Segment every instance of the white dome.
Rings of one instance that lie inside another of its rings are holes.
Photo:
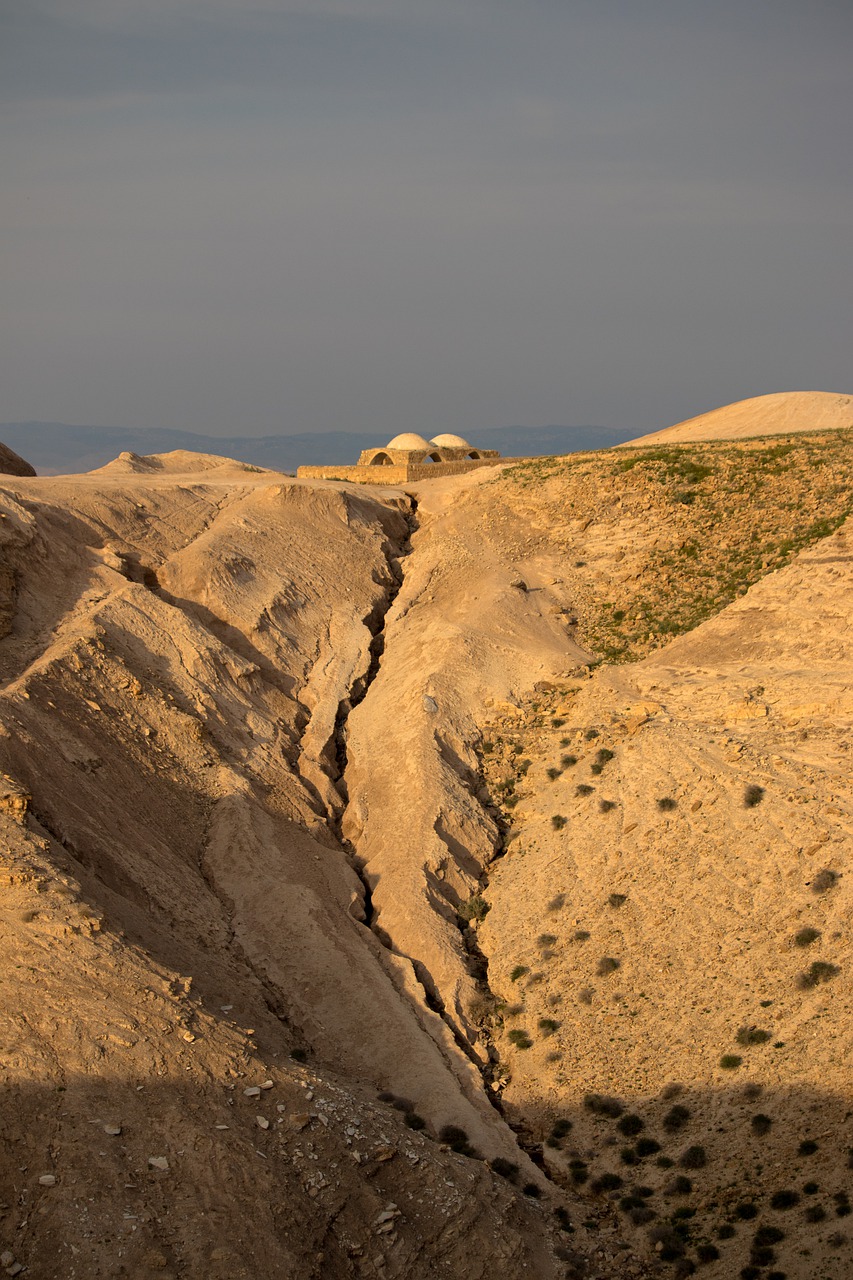
[[[457,448],[470,448],[469,443],[460,436],[453,434],[441,434],[431,439],[430,444],[440,447]]]
[[[411,450],[428,450],[430,446],[428,441],[422,436],[415,433],[403,433],[393,438],[386,447],[390,449]]]

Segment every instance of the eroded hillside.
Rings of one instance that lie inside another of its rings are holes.
[[[123,458],[91,476],[10,481],[2,490],[0,769],[5,774],[4,1011],[7,1156],[2,1166],[2,1246],[35,1276],[66,1275],[564,1276],[712,1275],[844,1275],[849,1093],[847,914],[850,573],[846,537],[853,449],[849,431],[806,437],[583,454],[399,490],[294,481],[210,457]]]

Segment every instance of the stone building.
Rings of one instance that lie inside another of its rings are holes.
[[[429,440],[415,433],[403,433],[391,440],[386,446],[363,451],[356,466],[341,466],[331,465],[298,467],[298,477],[346,480],[374,483],[394,484],[462,473],[486,465],[491,465],[501,457],[498,451],[480,449],[472,446],[459,435],[441,434]]]

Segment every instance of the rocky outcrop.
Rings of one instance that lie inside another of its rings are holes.
[[[34,477],[36,473],[35,469],[6,445],[0,442],[0,473],[24,477]]]

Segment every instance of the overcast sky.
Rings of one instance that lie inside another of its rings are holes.
[[[31,419],[247,434],[324,430],[463,431],[516,424],[596,424],[653,429],[745,396],[783,390],[853,391],[853,164],[853,4],[846,0],[47,0],[0,0],[1,111],[0,421]]]

